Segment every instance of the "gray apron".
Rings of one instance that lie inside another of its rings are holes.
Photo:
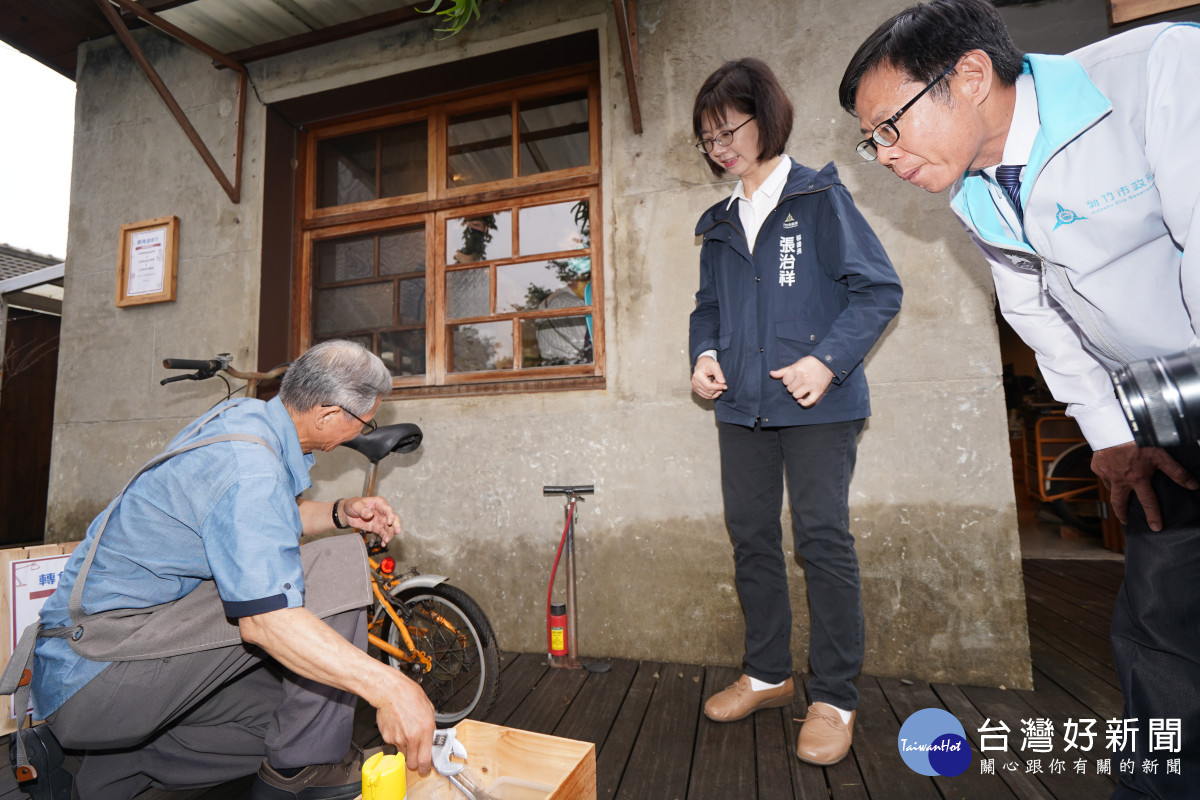
[[[175,456],[206,445],[231,441],[247,441],[272,449],[266,441],[255,435],[234,433],[192,441],[152,459],[134,475],[107,509],[79,572],[68,605],[72,625],[45,630],[39,622],[27,626],[0,679],[0,696],[13,694],[17,709],[27,709],[36,638],[65,638],[77,654],[92,661],[130,661],[156,659],[243,644],[238,625],[227,618],[214,581],[206,580],[183,598],[142,609],[117,609],[88,615],[82,611],[83,588],[109,517],[131,484],[146,471]],[[320,539],[300,547],[305,581],[305,608],[320,619],[371,604],[370,575],[364,542],[357,533]],[[17,771],[20,780],[33,779],[22,736],[16,735]],[[203,420],[193,433],[193,437],[212,419],[237,403],[226,405]]]

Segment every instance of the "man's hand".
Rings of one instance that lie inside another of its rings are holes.
[[[428,773],[432,764],[432,732],[436,726],[434,708],[420,686],[398,671],[394,671],[395,681],[388,691],[381,693],[382,703],[376,706],[376,725],[384,741],[397,747],[398,751],[404,754],[406,765],[424,775]]]
[[[339,509],[342,521],[358,529],[379,535],[383,546],[402,531],[399,518],[387,501],[380,497],[359,497],[345,499]]]
[[[709,356],[701,356],[697,361],[691,380],[691,385],[693,392],[703,399],[714,399],[720,396],[728,387],[719,363]]]
[[[1162,528],[1162,515],[1160,506],[1151,484],[1151,477],[1156,470],[1160,470],[1179,485],[1192,490],[1200,488],[1200,484],[1176,461],[1161,448],[1140,448],[1132,442],[1094,451],[1091,465],[1092,471],[1099,477],[1109,492],[1113,509],[1122,524],[1127,523],[1127,510],[1130,492],[1134,492],[1142,506],[1151,530],[1159,532]]]
[[[824,395],[834,376],[833,372],[818,359],[812,356],[805,356],[790,366],[769,372],[772,378],[780,379],[789,393],[794,397],[801,406],[807,408],[816,404]]]

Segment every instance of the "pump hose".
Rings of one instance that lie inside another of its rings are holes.
[[[575,507],[576,498],[570,498],[566,520],[552,569],[547,595],[546,618],[546,627],[548,648],[552,650],[551,614],[552,598],[557,569],[570,527],[570,523],[573,518]]]

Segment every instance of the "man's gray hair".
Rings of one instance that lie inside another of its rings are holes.
[[[370,412],[378,398],[391,392],[392,377],[380,358],[355,342],[335,338],[313,346],[293,362],[283,377],[279,394],[282,401],[288,408],[298,412],[304,412],[322,405],[337,405],[358,416],[363,416]]]

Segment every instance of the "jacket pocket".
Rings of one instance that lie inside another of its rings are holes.
[[[811,354],[813,349],[828,333],[834,318],[816,318],[776,322],[777,352],[776,364],[771,368],[777,368],[791,364],[803,357]]]

